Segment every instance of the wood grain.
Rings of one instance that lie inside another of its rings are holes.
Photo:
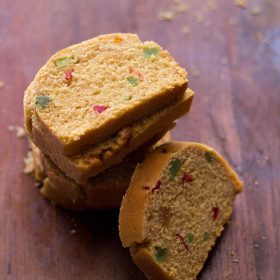
[[[247,9],[236,8],[233,1],[211,0],[218,4],[213,11],[206,0],[187,1],[190,10],[186,13],[177,14],[171,22],[157,21],[157,11],[174,6],[174,1],[108,0],[97,1],[51,0],[42,1],[30,0],[0,0],[0,80],[4,82],[4,87],[0,89],[0,257],[0,279],[68,279],[146,279],[131,261],[128,251],[122,248],[118,236],[117,219],[119,211],[76,213],[56,208],[42,198],[35,187],[32,179],[23,174],[23,159],[28,148],[27,141],[16,137],[7,129],[8,125],[22,125],[22,99],[24,91],[40,67],[52,53],[66,46],[102,33],[115,32],[136,32],[145,40],[155,40],[170,51],[181,64],[188,69],[190,76],[190,85],[197,93],[191,114],[180,120],[173,134],[175,139],[198,141],[211,145],[220,151],[239,172],[245,183],[246,189],[237,199],[233,217],[211,254],[198,279],[275,280],[280,278],[280,196],[279,192],[280,172],[280,16],[280,2],[275,0],[248,0]],[[261,8],[261,13],[254,17],[250,10],[258,4]],[[180,30],[187,25],[191,31],[189,35],[184,35]],[[76,233],[70,234],[74,228]]]

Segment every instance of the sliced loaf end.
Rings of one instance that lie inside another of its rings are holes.
[[[243,185],[235,173],[221,156],[213,149],[205,145],[195,143],[180,142],[163,145],[153,153],[136,169],[129,188],[122,202],[120,214],[120,237],[124,246],[131,248],[131,253],[135,262],[145,274],[153,279],[194,279],[202,268],[207,256],[231,215],[236,194],[242,190]]]

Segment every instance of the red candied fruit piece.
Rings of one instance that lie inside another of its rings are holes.
[[[194,177],[190,174],[186,173],[184,173],[182,178],[182,182],[190,182],[194,181]]]
[[[100,114],[105,111],[108,107],[104,105],[93,105],[93,107],[92,107],[94,111],[96,114]]]
[[[214,220],[216,220],[218,218],[220,209],[217,207],[213,207],[212,212],[213,221]]]
[[[186,250],[189,250],[189,248],[185,241],[183,236],[178,233],[177,232],[176,236]]]
[[[64,77],[65,83],[70,83],[72,81],[73,75],[72,74],[74,70],[72,69],[70,70],[68,70],[64,72]]]
[[[155,184],[157,185],[152,189],[152,193],[156,190],[160,189],[161,185],[161,181],[159,181]]]

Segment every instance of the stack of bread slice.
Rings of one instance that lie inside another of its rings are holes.
[[[39,71],[25,93],[24,104],[25,127],[32,142],[34,153],[38,163],[44,170],[42,194],[64,207],[76,209],[93,208],[106,208],[119,205],[122,197],[128,185],[135,166],[144,157],[145,151],[149,150],[163,135],[175,125],[175,121],[189,111],[194,93],[188,87],[186,71],[178,65],[168,52],[154,42],[142,42],[135,34],[107,34],[71,46],[54,54]]]
[[[25,126],[32,144],[32,148],[35,165],[34,175],[37,180],[42,182],[41,193],[56,204],[71,209],[106,209],[120,206],[119,227],[121,240],[124,247],[129,247],[133,260],[149,279],[167,279],[182,280],[195,279],[207,258],[208,254],[232,213],[235,198],[244,186],[235,173],[218,152],[203,144],[188,142],[170,142],[169,130],[175,126],[177,119],[187,113],[190,109],[194,93],[188,86],[186,71],[176,63],[169,53],[154,42],[143,42],[134,34],[110,34],[100,36],[65,49],[53,55],[40,70],[26,91],[24,98]]]

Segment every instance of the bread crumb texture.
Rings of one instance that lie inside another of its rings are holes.
[[[173,154],[154,186],[145,186],[151,190],[147,196],[144,223],[145,248],[149,253],[154,261],[166,274],[166,279],[196,279],[215,241],[223,230],[223,226],[231,216],[235,196],[242,188],[242,184],[227,164],[213,149],[200,144],[190,143],[184,150]],[[160,148],[157,153],[167,153],[168,149]],[[150,271],[144,271],[148,276]],[[136,245],[134,252],[138,250]]]
[[[107,209],[119,207],[137,163],[143,160],[147,150],[151,148],[152,143],[156,141],[159,137],[148,145],[143,146],[126,156],[123,160],[109,168],[95,177],[88,180],[85,184],[81,185],[77,184],[60,171],[60,170],[47,156],[43,156],[39,149],[34,145],[32,145],[32,150],[34,161],[34,177],[43,183],[43,187],[40,191],[43,196],[54,203],[55,205],[59,205],[65,208],[74,209]],[[166,133],[155,145],[159,145],[166,142],[170,141],[171,138],[170,133]],[[43,165],[45,176],[36,177],[36,170],[41,170]]]
[[[17,137],[20,138],[24,137],[26,134],[25,129],[23,127],[14,125],[9,125],[8,128],[9,131],[13,131],[15,132]]]
[[[156,112],[150,116],[134,123],[130,126],[124,128],[114,135],[74,155],[66,156],[62,154],[54,153],[52,149],[46,148],[52,145],[47,144],[48,138],[34,121],[34,132],[36,127],[35,140],[41,138],[37,140],[41,149],[45,151],[60,168],[68,176],[78,183],[84,183],[87,179],[100,173],[114,163],[121,160],[125,155],[134,150],[160,133],[168,131],[176,119],[187,112],[190,108],[194,93],[192,90],[188,89],[181,99],[163,109]]]
[[[52,56],[40,70],[26,91],[24,103],[25,107],[26,126],[31,135],[32,129],[32,116],[35,112],[37,117],[49,131],[63,145],[70,145],[74,142],[77,143],[94,131],[104,127],[113,120],[122,119],[123,124],[133,121],[133,116],[140,115],[141,111],[145,112],[144,108],[154,111],[159,107],[167,105],[172,96],[176,97],[175,91],[181,88],[185,90],[187,82],[185,70],[180,67],[170,55],[168,51],[164,50],[154,42],[142,42],[137,35],[129,34],[107,34],[85,41],[62,50]],[[112,131],[107,131],[108,137]]]

